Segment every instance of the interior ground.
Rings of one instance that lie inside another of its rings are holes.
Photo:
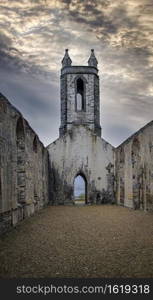
[[[0,278],[10,278],[15,277],[20,278],[33,277],[37,278],[44,277],[74,277],[78,278],[115,277],[153,277],[153,212],[136,211],[113,205],[104,205],[100,206],[51,206],[44,209],[34,216],[23,221],[8,233],[1,237],[0,242]]]

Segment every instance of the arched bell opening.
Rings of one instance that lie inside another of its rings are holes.
[[[83,79],[82,78],[78,78],[76,81],[76,106],[75,104],[76,108],[77,113],[78,112],[85,111],[85,84]]]

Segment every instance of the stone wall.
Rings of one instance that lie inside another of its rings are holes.
[[[65,204],[74,204],[74,180],[77,175],[81,175],[84,179],[86,183],[86,200],[88,204],[116,203],[127,207],[136,209],[153,210],[153,121],[148,124],[137,132],[115,149],[86,125],[79,122],[74,122],[61,137],[51,144],[46,149],[40,141],[38,137],[18,110],[12,106],[4,96],[0,93],[0,233],[4,232],[9,228],[16,225],[19,221],[31,215],[49,203],[54,205]],[[92,114],[92,99],[88,96],[86,100],[88,106],[90,100],[90,114],[86,114],[86,118],[96,115],[95,124],[99,122],[98,118],[99,112]],[[91,76],[89,81],[86,74],[86,80],[95,86],[94,77]],[[70,84],[70,79],[73,74],[69,74],[69,82],[63,84]],[[73,119],[78,118],[73,111]],[[66,118],[71,118],[71,114],[67,114]],[[74,96],[74,90],[72,89],[72,99]],[[97,99],[98,99],[98,86],[97,88]],[[97,100],[97,110],[99,101]]]
[[[5,231],[11,226],[16,224],[21,220],[31,215],[48,203],[49,199],[48,190],[48,152],[40,141],[38,137],[29,125],[27,121],[23,118],[21,113],[9,103],[9,101],[0,93],[0,233]]]
[[[71,67],[66,67],[62,69],[61,82],[61,117],[60,136],[64,135],[66,132],[72,128],[74,124],[78,125],[79,124],[86,125],[86,127],[90,129],[99,136],[101,136],[100,117],[100,111],[99,104],[100,106],[99,93],[99,78],[97,74],[98,70],[90,67],[73,66]],[[84,97],[84,109],[80,110],[81,111],[76,110],[77,86],[77,80],[80,79],[83,81],[84,91],[83,93]]]
[[[114,192],[113,188],[114,178],[114,148],[108,143],[95,134],[89,129],[82,125],[75,125],[71,130],[51,144],[47,148],[49,152],[50,160],[50,171],[53,177],[52,180],[53,184],[52,189],[52,204],[74,204],[74,180],[77,175],[82,175],[85,179],[87,183],[87,204],[97,203],[97,204],[109,202],[114,202]]]
[[[153,209],[153,121],[152,121],[133,135],[123,143],[116,149],[116,164],[115,162],[116,170],[116,194],[117,204],[129,207],[136,209],[151,210]]]

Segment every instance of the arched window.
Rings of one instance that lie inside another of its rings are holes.
[[[76,111],[84,111],[85,109],[85,96],[84,85],[84,81],[80,78],[78,78],[76,84]]]
[[[120,150],[120,164],[119,175],[120,173],[119,177],[119,181],[120,195],[120,205],[124,205],[125,193],[125,174],[124,170],[125,156],[124,147],[121,147]]]
[[[74,182],[74,199],[76,204],[85,204],[87,201],[87,183],[86,179],[83,174],[79,174],[75,177]]]
[[[37,137],[35,135],[33,142],[33,150],[36,154],[37,152]]]
[[[17,122],[16,131],[16,136],[17,144],[19,148],[23,149],[25,145],[25,136],[24,132],[23,119],[20,117]]]
[[[24,130],[23,119],[20,117],[17,122],[16,129],[16,137],[17,155],[17,180],[18,198],[18,203],[24,204],[25,202],[26,179],[25,168],[25,134]]]
[[[120,148],[120,164],[124,164],[125,161],[125,157],[124,148],[122,148],[124,147]]]
[[[139,159],[140,144],[139,140],[136,138],[133,140],[132,147],[132,151],[131,155],[132,165],[134,167],[138,161]]]
[[[4,103],[2,99],[0,102],[0,113],[6,113],[7,107],[5,101]]]
[[[137,137],[135,137],[132,144],[132,151],[131,155],[132,165],[132,171],[133,189],[133,206],[135,209],[139,209],[140,207],[141,198],[140,187],[140,152],[140,143]]]
[[[36,204],[38,201],[38,196],[37,191],[35,185],[34,188],[34,203]]]

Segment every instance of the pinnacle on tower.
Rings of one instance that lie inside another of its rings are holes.
[[[68,53],[68,49],[65,49],[65,54],[62,60],[62,67],[71,66],[72,61]]]
[[[91,53],[90,57],[88,61],[88,65],[91,66],[98,68],[97,67],[98,61],[97,60],[94,53],[94,49],[91,49]]]

